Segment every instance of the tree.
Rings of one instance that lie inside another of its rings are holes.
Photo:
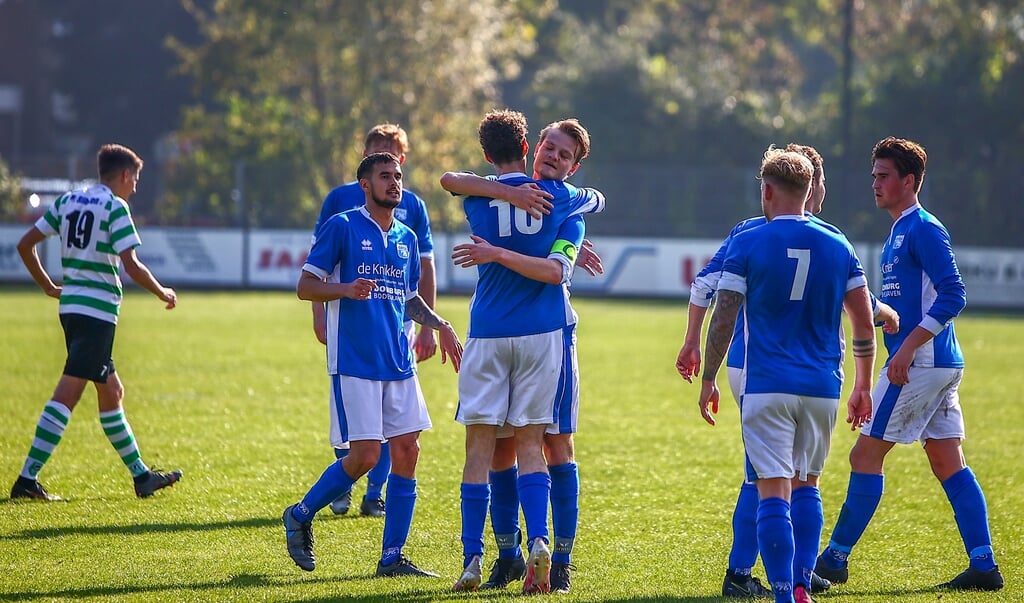
[[[365,132],[373,124],[386,121],[402,125],[409,132],[411,148],[406,166],[406,182],[426,197],[440,229],[458,223],[451,198],[436,184],[442,171],[481,164],[475,130],[484,112],[499,104],[498,83],[516,71],[519,58],[532,52],[534,31],[520,16],[519,6],[498,0],[413,2],[398,0],[358,3],[341,0],[313,0],[282,11],[280,3],[267,0],[223,0],[207,10],[188,0],[186,6],[199,22],[203,41],[194,47],[176,40],[173,46],[181,60],[181,70],[195,79],[198,90],[208,90],[214,103],[189,107],[177,138],[187,150],[173,164],[164,211],[208,215],[233,224],[236,210],[230,197],[236,160],[245,163],[245,193],[254,223],[286,227],[311,227],[323,197],[330,188],[353,178]]]
[[[16,175],[12,174],[6,162],[0,157],[0,223],[16,221],[24,215],[24,201],[19,179]]]

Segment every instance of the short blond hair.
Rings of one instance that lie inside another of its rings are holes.
[[[806,197],[812,179],[814,175],[814,167],[811,161],[801,153],[777,148],[772,145],[764,153],[759,173],[759,178],[786,192],[797,196]]]
[[[374,126],[368,131],[364,143],[364,152],[379,143],[395,149],[399,154],[403,155],[408,152],[409,146],[407,134],[403,128],[396,124],[387,123],[383,123]]]

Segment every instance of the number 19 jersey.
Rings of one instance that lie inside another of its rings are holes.
[[[59,305],[60,314],[81,314],[116,324],[123,295],[122,283],[119,276],[120,262],[119,254],[142,244],[125,201],[117,196],[105,185],[96,184],[84,191],[68,192],[51,205],[34,225],[46,236],[59,235],[61,240],[61,258],[63,277],[63,287]]]

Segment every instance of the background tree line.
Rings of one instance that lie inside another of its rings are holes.
[[[873,143],[888,134],[913,138],[925,144],[930,158],[924,198],[953,231],[954,242],[998,246],[1021,245],[1024,150],[1024,6],[1012,0],[907,0],[883,3],[858,0],[722,0],[382,0],[371,3],[322,0],[286,4],[269,0],[160,0],[142,6],[111,0],[87,4],[54,0],[47,8],[72,27],[56,44],[78,112],[91,117],[97,143],[131,123],[159,134],[158,189],[140,201],[137,211],[154,223],[310,227],[327,190],[353,178],[366,128],[380,121],[398,122],[410,132],[411,148],[406,166],[407,184],[427,198],[437,230],[462,227],[458,201],[439,189],[438,175],[453,168],[487,171],[476,140],[476,124],[487,109],[509,106],[528,114],[533,137],[547,121],[577,116],[593,134],[593,151],[574,181],[602,188],[611,201],[607,214],[589,221],[591,234],[719,237],[739,219],[758,212],[755,173],[764,147],[794,141],[815,145],[825,157],[829,194],[824,215],[854,238],[877,240],[888,230],[888,218],[873,207],[868,157]],[[128,40],[147,49],[148,66],[125,78],[96,66]],[[95,87],[139,89],[114,106]],[[167,90],[164,103],[132,103],[133,98],[157,87]],[[232,192],[240,182],[248,213],[244,217]],[[98,29],[113,22],[124,35],[96,36]]]

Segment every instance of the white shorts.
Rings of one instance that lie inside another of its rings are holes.
[[[527,336],[504,338],[469,338],[465,346],[458,380],[459,402],[455,419],[463,425],[486,425],[520,427],[532,424],[551,424],[555,418],[555,404],[563,361],[563,330]]]
[[[432,426],[422,392],[416,376],[400,381],[377,381],[342,375],[331,375],[331,444],[338,448],[350,441],[374,440],[379,441],[414,432],[426,430]]]
[[[547,434],[555,435],[562,434],[571,434],[577,431],[579,407],[579,372],[577,354],[575,324],[571,324],[562,329],[562,362],[555,400],[555,418],[546,430]]]
[[[755,394],[745,393],[743,397],[741,420],[745,450],[753,475],[748,475],[748,480],[798,477],[803,481],[809,476],[820,476],[829,451],[839,403],[838,399],[822,398],[784,394]]]
[[[745,372],[743,368],[727,367],[727,374],[731,392],[738,406],[742,407],[742,392],[745,385]]]
[[[343,449],[349,449],[348,439],[347,441],[342,434],[339,418],[339,404],[336,395],[336,388],[333,383],[333,375],[331,382],[329,406],[330,423],[329,434],[331,445],[336,448]],[[408,320],[404,322],[404,332],[409,342],[410,349],[413,349],[416,333],[416,322]]]
[[[895,443],[908,444],[918,440],[965,438],[965,428],[959,400],[958,387],[963,375],[963,368],[923,368],[911,366],[909,370],[909,384],[894,387],[889,381],[884,368],[873,392],[872,419],[861,428],[862,435]]]

